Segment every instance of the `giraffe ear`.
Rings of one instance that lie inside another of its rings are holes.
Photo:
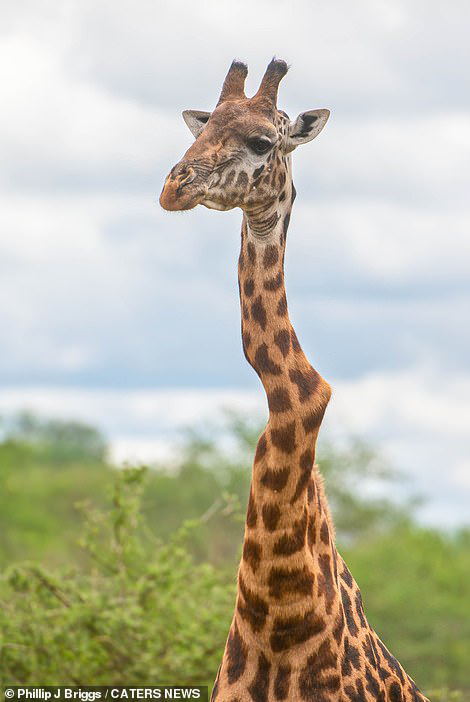
[[[312,140],[318,135],[325,125],[331,112],[327,109],[318,109],[300,113],[296,119],[290,123],[289,130],[287,137],[287,151],[291,151],[301,144],[306,143]]]
[[[185,110],[182,114],[184,120],[190,130],[195,137],[199,136],[199,135],[204,128],[207,122],[211,115],[211,112],[200,111],[196,110]]]

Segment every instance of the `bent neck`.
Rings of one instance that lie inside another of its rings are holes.
[[[300,451],[302,464],[306,466],[294,490],[298,498],[305,492],[313,463],[316,438],[331,392],[329,386],[309,363],[305,356],[289,319],[284,280],[284,259],[287,231],[296,190],[290,180],[283,191],[285,196],[264,215],[271,219],[276,215],[276,224],[263,235],[259,234],[263,220],[260,214],[253,230],[253,215],[244,215],[242,227],[242,238],[239,262],[239,285],[242,319],[242,339],[245,356],[260,378],[267,395],[270,434],[275,440],[270,452],[280,451],[279,462],[296,463],[295,455]],[[298,461],[289,473],[298,474]],[[254,476],[258,470],[255,461]]]
[[[259,602],[264,601],[266,616],[270,609],[283,613],[274,622],[270,633],[273,650],[281,651],[296,642],[295,638],[310,635],[300,613],[302,606],[310,608],[314,582],[318,583],[318,598],[325,600],[326,612],[334,619],[339,607],[338,594],[333,575],[336,571],[336,552],[327,503],[314,464],[316,439],[331,392],[329,386],[306,359],[289,319],[284,283],[284,257],[287,231],[295,191],[290,180],[286,186],[282,200],[253,220],[253,213],[243,217],[241,250],[239,261],[239,282],[242,319],[242,337],[245,356],[260,378],[266,393],[269,410],[269,422],[258,443],[254,463],[242,559],[239,574],[238,627],[247,628],[246,635],[268,633],[263,621],[253,618],[253,607],[259,613]],[[262,234],[263,222],[275,215],[276,223]],[[282,632],[286,618],[295,631],[286,638]],[[289,579],[295,574],[293,587]],[[312,628],[316,621],[312,613]]]

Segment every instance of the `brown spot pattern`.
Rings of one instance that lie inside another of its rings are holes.
[[[284,700],[288,697],[290,682],[291,670],[291,666],[289,665],[280,664],[277,671],[276,677],[274,683],[274,693],[276,700],[280,701]]]
[[[323,407],[319,407],[309,413],[303,420],[303,426],[305,431],[309,432],[313,431],[319,427],[324,416],[325,408]]]
[[[403,694],[402,696],[400,685],[394,680],[389,687],[388,694],[390,698],[390,702],[403,702]]]
[[[274,342],[278,347],[282,354],[285,359],[289,353],[290,347],[290,335],[288,331],[284,329],[278,332],[274,337]]]
[[[401,689],[399,685],[396,681],[393,681],[390,685],[389,690],[389,694],[390,702],[403,702],[403,698]]]
[[[320,376],[311,366],[307,374],[300,370],[293,369],[289,370],[289,376],[292,382],[296,384],[298,388],[300,402],[303,403],[307,401],[315,392],[320,382]]]
[[[263,259],[263,264],[266,269],[273,266],[277,263],[279,255],[278,248],[277,246],[271,244],[266,246]]]
[[[263,342],[258,348],[256,352],[254,361],[255,367],[259,372],[274,375],[281,375],[281,367],[270,358],[268,351],[267,345]]]
[[[346,637],[344,642],[342,664],[342,675],[346,677],[352,674],[353,669],[358,670],[360,669],[360,654],[357,648],[350,643],[348,637]]]
[[[316,517],[315,512],[309,516],[307,530],[307,541],[310,548],[316,543],[316,537],[317,539],[316,530]]]
[[[344,564],[344,561],[342,565],[343,569],[340,578],[347,584],[350,589],[353,585],[353,581],[352,576],[345,562]]]
[[[254,302],[251,307],[251,312],[254,320],[265,332],[267,321],[266,311],[263,304],[261,296],[258,296]]]
[[[349,685],[345,687],[345,692],[348,696],[351,702],[367,702],[365,694],[364,686],[361,680],[357,678],[355,686]]]
[[[295,329],[291,329],[291,337],[292,347],[295,352],[299,352],[302,350],[301,347],[300,343],[294,330]]]
[[[275,530],[279,521],[281,513],[280,509],[278,505],[268,503],[264,505],[263,504],[262,513],[263,522],[267,530],[271,532]]]
[[[307,520],[307,511],[305,508],[301,519],[295,521],[291,531],[284,534],[278,539],[274,545],[273,550],[273,555],[281,555],[288,556],[302,549],[305,543]]]
[[[243,558],[250,567],[255,574],[259,566],[260,561],[261,557],[261,546],[256,542],[252,539],[247,538],[244,542],[243,549]]]
[[[236,173],[235,170],[232,169],[228,174],[225,180],[225,181],[224,185],[226,186],[231,185],[234,179]]]
[[[294,504],[304,492],[310,480],[314,457],[313,449],[310,448],[302,453],[299,463],[301,470],[294,492],[290,502]]]
[[[304,642],[325,629],[325,621],[313,611],[309,611],[301,616],[295,616],[284,618],[280,617],[276,617],[273,623],[272,632],[270,636],[270,644],[273,651],[278,652],[286,650],[293,646]]]
[[[340,591],[347,625],[350,633],[353,638],[357,636],[359,630],[353,615],[351,600],[348,593],[342,585],[341,586]]]
[[[331,560],[329,554],[322,554],[318,557],[318,561],[321,572],[318,579],[318,595],[324,597],[326,601],[326,613],[331,614],[333,602],[335,601],[336,592],[331,571]]]
[[[220,665],[217,673],[213,688],[210,699],[211,702],[215,702],[216,698],[217,700],[219,685],[220,673],[221,669],[221,665]]]
[[[283,317],[287,315],[288,308],[287,307],[287,301],[285,293],[283,293],[280,298],[278,304],[277,311],[277,315],[281,317]]]
[[[258,441],[256,449],[254,461],[258,462],[263,458],[266,453],[267,449],[267,442],[265,434],[263,433]]]
[[[289,474],[289,468],[283,468],[279,470],[275,470],[267,469],[261,478],[261,482],[264,486],[273,491],[277,492],[283,489],[286,485],[288,480]]]
[[[362,596],[359,590],[357,590],[355,598],[356,611],[359,617],[361,625],[363,628],[367,628],[367,622],[366,622],[363,609]]]
[[[313,478],[311,478],[308,483],[307,490],[308,501],[311,503],[314,501],[315,497],[316,488],[315,486],[315,482]]]
[[[366,687],[377,702],[384,702],[384,694],[381,690],[381,686],[371,669],[367,665],[366,670]]]
[[[290,410],[292,406],[289,394],[287,390],[283,387],[279,387],[274,389],[268,393],[268,402],[269,410],[273,413],[281,413]]]
[[[345,625],[344,616],[343,611],[340,612],[335,623],[335,627],[333,631],[333,635],[336,641],[339,645],[342,639]]]
[[[244,281],[243,287],[244,293],[247,297],[251,297],[253,295],[255,286],[253,278],[249,278]]]
[[[291,498],[290,503],[294,504],[304,492],[307,486],[311,472],[303,471],[299,477],[295,488],[294,493]]]
[[[299,461],[300,467],[302,471],[307,471],[310,473],[313,466],[314,458],[314,448],[309,446],[301,455]]]
[[[400,665],[393,655],[392,655],[380,640],[381,639],[377,639],[377,643],[383,654],[385,659],[386,660],[391,671],[395,673],[403,684],[405,683],[404,676]]]
[[[257,521],[257,511],[253,496],[252,490],[250,490],[246,519],[246,523],[249,528],[255,528]]]
[[[377,667],[377,662],[375,653],[372,646],[372,642],[371,638],[369,634],[367,634],[366,639],[362,643],[362,647],[365,655],[370,664],[375,668]]]
[[[336,671],[325,676],[325,671],[331,670],[336,668],[336,657],[332,651],[330,642],[326,640],[321,645],[316,653],[308,657],[305,667],[301,671],[299,677],[299,689],[302,697],[306,700],[311,700],[315,702],[323,702],[330,699],[328,694],[338,691],[340,686],[340,678]]]
[[[273,567],[269,574],[268,583],[270,596],[279,599],[290,593],[307,596],[311,595],[314,582],[314,574],[305,567],[301,569],[295,569],[279,568]]]
[[[330,544],[329,543],[329,531],[328,526],[326,521],[325,519],[322,523],[320,531],[320,535],[321,541],[326,545]]]
[[[296,447],[295,436],[295,422],[292,422],[279,429],[271,429],[271,439],[274,446],[284,453],[289,454],[293,453]]]
[[[230,632],[227,642],[226,651],[227,649],[227,676],[229,684],[231,685],[237,681],[244,672],[246,666],[247,654],[247,648],[240,636],[236,623],[235,626]]]
[[[237,608],[240,615],[243,619],[249,623],[254,632],[258,632],[262,630],[265,624],[269,609],[268,604],[260,597],[247,588],[241,575],[239,575],[239,585],[240,595],[237,601]]]
[[[269,279],[264,282],[264,290],[272,292],[278,290],[281,286],[283,282],[283,277],[282,273],[278,273],[274,278]]]
[[[258,666],[256,675],[248,689],[253,702],[267,702],[269,686],[269,676],[271,665],[264,654],[260,653],[258,660]]]

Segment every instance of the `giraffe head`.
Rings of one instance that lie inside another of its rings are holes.
[[[240,207],[248,213],[268,207],[279,198],[283,199],[284,186],[290,175],[290,153],[299,145],[310,141],[321,131],[329,116],[327,108],[303,112],[292,122],[284,111],[277,110],[277,94],[279,83],[289,68],[284,61],[273,59],[269,65],[256,94],[251,98],[245,97],[244,86],[248,66],[237,61],[233,62],[225,79],[217,106],[212,113],[190,110],[183,111],[183,118],[196,140],[167,176],[160,198],[160,204],[166,210],[188,210],[200,204],[212,209],[225,210]]]

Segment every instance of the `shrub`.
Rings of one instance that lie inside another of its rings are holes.
[[[0,617],[1,643],[1,675],[3,684],[144,684],[148,683],[211,684],[215,676],[234,606],[235,586],[222,573],[207,563],[196,564],[185,545],[188,535],[197,527],[197,522],[187,523],[165,543],[155,540],[140,529],[140,499],[145,472],[140,469],[128,469],[117,474],[110,508],[103,512],[84,504],[81,508],[85,519],[85,532],[82,543],[90,558],[89,567],[83,572],[68,569],[52,574],[34,564],[11,567],[3,577],[0,587],[2,606]]]

